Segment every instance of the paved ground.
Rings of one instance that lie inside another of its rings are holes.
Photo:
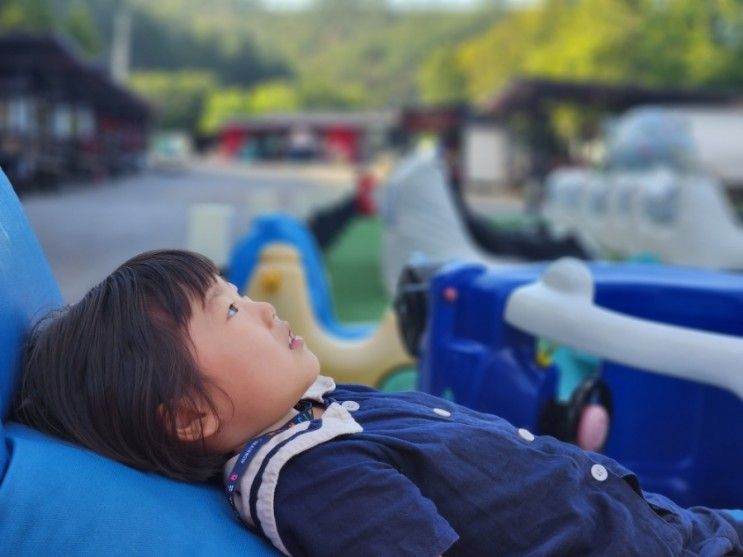
[[[189,211],[194,204],[205,203],[227,204],[235,209],[230,235],[235,238],[246,229],[252,214],[279,206],[295,214],[305,214],[312,204],[320,205],[341,195],[350,187],[351,183],[320,181],[311,173],[284,168],[260,169],[239,169],[199,163],[186,171],[175,173],[159,173],[151,172],[106,183],[67,187],[63,192],[23,197],[22,203],[59,282],[65,301],[70,303],[79,299],[89,287],[95,284],[125,259],[144,250],[163,247],[188,247]]]
[[[183,172],[171,173],[147,172],[143,174],[101,184],[72,186],[53,194],[26,196],[22,201],[34,229],[49,260],[66,302],[75,302],[92,286],[128,257],[145,250],[163,247],[188,247],[189,213],[194,204],[211,203],[225,204],[234,208],[234,217],[228,234],[233,241],[246,230],[251,216],[262,211],[279,208],[304,217],[312,207],[325,205],[353,188],[353,174],[347,170],[325,167],[274,166],[270,167],[228,166],[212,162],[198,162]],[[521,202],[512,196],[493,197],[478,195],[473,206],[492,214],[518,212]]]

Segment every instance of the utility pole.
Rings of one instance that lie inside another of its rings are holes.
[[[127,78],[129,73],[130,57],[131,29],[131,11],[130,0],[118,0],[114,16],[110,66],[111,75],[114,80],[120,82],[124,82]]]

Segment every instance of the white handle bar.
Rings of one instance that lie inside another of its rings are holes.
[[[593,301],[594,288],[590,270],[577,259],[563,258],[550,265],[538,282],[516,288],[506,303],[505,319],[509,324],[528,333],[622,364],[670,376],[714,385],[731,391],[743,400],[743,339],[730,335],[713,333],[632,317],[596,306]]]

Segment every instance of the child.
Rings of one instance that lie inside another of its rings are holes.
[[[236,288],[220,278],[210,260],[181,250],[144,253],[126,262],[76,304],[40,323],[30,337],[14,413],[17,419],[139,469],[158,472],[180,480],[203,481],[224,474],[228,498],[241,518],[290,555],[641,555],[743,555],[743,525],[724,513],[704,508],[683,509],[661,496],[642,492],[636,477],[616,462],[546,437],[537,437],[502,420],[423,393],[383,393],[356,385],[336,386],[330,378],[320,376],[317,358],[275,313],[270,305],[240,296]]]

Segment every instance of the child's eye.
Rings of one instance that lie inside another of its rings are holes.
[[[228,308],[228,318],[234,316],[238,311],[238,307],[233,303],[231,303]]]

